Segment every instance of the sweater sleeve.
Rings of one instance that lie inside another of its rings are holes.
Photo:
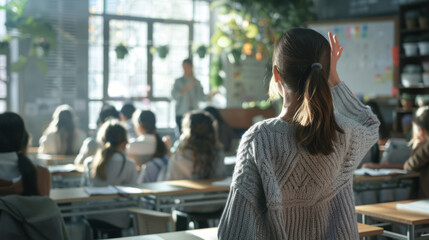
[[[362,104],[359,99],[356,98],[344,82],[341,82],[332,88],[333,102],[336,110],[347,118],[353,120],[353,123],[345,126],[352,129],[342,129],[345,131],[350,131],[352,137],[349,154],[351,154],[353,159],[357,161],[357,163],[361,161],[370,148],[378,141],[378,131],[380,123],[376,116],[369,107]]]
[[[218,240],[233,239],[257,239],[257,219],[260,219],[260,217],[257,210],[253,204],[241,195],[237,188],[232,187],[224,210],[219,224],[218,233]]]
[[[238,151],[236,165],[234,171],[230,193],[222,216],[219,225],[218,236],[220,240],[227,239],[258,239],[258,235],[264,230],[262,216],[266,209],[266,205],[265,196],[262,187],[261,179],[254,157],[255,153],[254,142],[254,134],[250,134],[246,133],[242,138]]]
[[[404,166],[404,170],[411,171],[419,171],[423,168],[427,166],[429,163],[429,142],[425,142],[413,152],[410,158],[405,162]]]

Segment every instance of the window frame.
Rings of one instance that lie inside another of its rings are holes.
[[[141,101],[148,100],[151,102],[168,102],[168,109],[172,108],[172,101],[170,97],[154,97],[153,91],[154,87],[150,87],[146,97],[112,97],[108,95],[109,83],[109,63],[110,65],[109,55],[110,45],[109,24],[111,20],[134,21],[147,23],[147,47],[146,51],[147,57],[147,86],[153,86],[153,56],[150,52],[151,47],[153,47],[153,27],[155,23],[170,24],[175,24],[186,25],[189,30],[188,37],[189,41],[188,52],[188,57],[193,57],[192,47],[194,36],[194,24],[207,24],[209,29],[209,33],[212,34],[212,11],[208,10],[210,14],[207,22],[194,20],[195,18],[195,3],[198,1],[204,1],[210,4],[210,0],[192,0],[193,10],[192,20],[162,19],[164,18],[152,18],[136,16],[106,14],[106,0],[103,0],[103,8],[102,13],[89,13],[89,17],[95,16],[97,17],[101,17],[103,22],[103,65],[102,71],[103,77],[103,89],[101,98],[90,98],[88,93],[88,107],[91,102],[100,102],[104,104],[114,101]],[[169,110],[168,123],[168,127],[160,127],[163,128],[169,128],[173,127],[170,123],[175,121],[175,116],[170,116],[170,110]],[[95,129],[90,125],[94,123],[90,122],[88,124],[90,129]],[[210,56],[209,62],[211,62],[211,58]]]

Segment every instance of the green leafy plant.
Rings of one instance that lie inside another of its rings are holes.
[[[56,39],[57,35],[51,24],[47,22],[42,18],[37,18],[30,16],[25,16],[23,15],[27,0],[14,0],[1,7],[0,8],[6,10],[8,18],[5,24],[8,30],[16,29],[16,34],[6,36],[7,39],[15,38],[21,40],[30,40],[31,46],[28,52],[19,56],[18,61],[12,64],[12,71],[17,72],[21,70],[26,66],[28,62],[34,62],[42,74],[47,74],[48,69],[45,57],[46,58],[50,51],[56,48]]]
[[[196,52],[197,54],[200,58],[204,58],[207,52],[207,46],[203,45],[199,45],[195,50],[195,54]]]
[[[151,54],[153,54],[157,53],[158,55],[161,59],[165,59],[167,56],[169,52],[169,46],[167,45],[161,45],[157,47],[152,47],[150,50]]]
[[[9,50],[9,41],[5,40],[1,41],[0,42],[0,54],[8,54]]]
[[[128,56],[129,51],[127,45],[126,47],[123,43],[119,43],[115,48],[115,52],[116,52],[117,59],[124,59],[127,54]]]
[[[400,95],[400,99],[403,100],[413,100],[415,99],[415,95],[408,93],[403,93]]]

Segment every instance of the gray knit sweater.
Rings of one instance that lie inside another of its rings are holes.
[[[218,236],[220,240],[229,239],[259,239],[263,240],[282,239],[302,240],[309,239],[358,239],[357,219],[355,214],[352,184],[353,171],[370,148],[378,140],[378,133],[379,121],[369,108],[365,106],[355,97],[345,84],[342,82],[331,89],[333,97],[337,123],[344,130],[344,134],[340,134],[333,153],[327,156],[323,155],[311,155],[295,142],[295,127],[278,118],[269,119],[253,126],[243,136],[238,150],[237,161],[234,172],[229,197],[219,225]]]

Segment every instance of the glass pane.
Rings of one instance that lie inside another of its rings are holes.
[[[192,20],[193,7],[192,0],[127,0],[106,0],[106,13],[109,14],[119,15],[136,16],[151,18],[173,19],[188,20]]]
[[[2,100],[0,100],[0,113],[2,113],[6,111],[7,111],[7,106],[6,101]]]
[[[170,109],[169,104],[170,106],[169,102],[163,101],[157,101],[151,103],[151,110],[155,113],[157,121],[157,128],[168,128],[169,126],[170,119],[172,115]]]
[[[89,46],[88,53],[89,61],[88,66],[89,68],[88,73],[89,73],[88,80],[88,93],[89,99],[101,99],[103,96],[103,22],[102,17],[92,16],[89,19]]]
[[[189,57],[189,28],[187,25],[179,24],[169,24],[155,23],[154,26],[153,38],[154,46],[167,45],[169,46],[169,52],[166,58],[162,59],[156,54],[154,55],[153,66],[153,97],[170,97],[171,89],[175,79],[180,77],[183,75],[182,62],[184,59]]]
[[[7,81],[7,72],[6,59],[6,55],[0,55],[0,81]]]
[[[103,13],[103,1],[105,0],[89,0],[89,13],[92,14],[99,14]]]
[[[199,57],[198,54],[194,54],[193,62],[194,64],[194,73],[196,77],[201,83],[205,92],[208,93],[209,91],[209,69],[210,59],[209,54],[206,54],[203,59]],[[210,31],[209,24],[203,23],[194,24],[194,42],[196,46],[203,44],[203,45],[208,46],[210,41]]]
[[[210,28],[209,24],[205,23],[198,23],[194,24],[193,42],[198,45],[200,44],[209,45],[210,41]]]
[[[7,96],[7,86],[6,82],[0,80],[0,98],[6,98]]]
[[[204,22],[208,22],[210,17],[209,1],[195,1],[194,18],[195,21]]]
[[[150,102],[148,99],[144,99],[140,101],[133,101],[131,102],[135,107],[136,109],[143,110],[149,110],[150,108]],[[120,110],[125,103],[129,103],[130,101],[108,101],[108,103],[115,107],[119,112]]]
[[[6,34],[6,29],[5,25],[6,19],[6,12],[4,10],[0,10],[0,36],[5,36]],[[0,0],[0,6],[1,6],[5,5],[6,1],[7,0]],[[1,38],[0,40],[2,40]]]
[[[101,101],[91,101],[90,100],[88,109],[89,111],[89,129],[95,129],[99,126],[97,126],[97,122],[98,116],[101,110],[102,106],[103,105]]]
[[[109,76],[108,95],[111,97],[146,97],[148,89],[147,82],[147,24],[144,22],[113,20],[109,21],[110,35],[109,64]],[[128,49],[128,54],[122,59],[118,58],[115,48],[121,44],[125,45]]]

